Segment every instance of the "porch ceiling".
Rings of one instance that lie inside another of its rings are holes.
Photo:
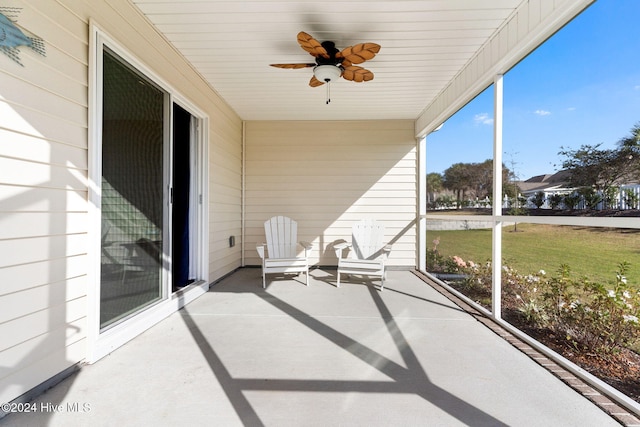
[[[131,0],[184,56],[244,120],[350,120],[373,119],[416,119],[435,98],[482,48],[524,0],[415,0],[291,1],[153,0]],[[326,87],[311,88],[307,85],[313,71],[309,68],[293,70],[272,68],[270,63],[313,62],[312,57],[300,48],[295,37],[299,31],[305,31],[321,41],[333,40],[339,49],[362,42],[375,42],[382,46],[379,55],[363,65],[375,74],[373,82],[357,83],[341,80],[331,85],[331,104],[325,105]]]

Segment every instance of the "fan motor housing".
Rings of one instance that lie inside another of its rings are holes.
[[[336,47],[334,42],[330,41],[325,41],[320,44],[325,50],[329,58],[325,58],[321,56],[316,57],[316,61],[318,65],[338,65],[343,61],[336,59],[336,55],[340,52]]]

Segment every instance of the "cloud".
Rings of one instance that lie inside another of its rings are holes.
[[[476,125],[481,124],[488,125],[492,125],[494,121],[493,118],[489,117],[489,113],[479,113],[481,114],[476,114],[474,117],[474,122]]]
[[[539,109],[535,111],[534,110],[534,114],[541,116],[546,116],[551,114],[551,112],[549,111]]]
[[[634,90],[640,90],[640,85],[635,85],[634,88]]]

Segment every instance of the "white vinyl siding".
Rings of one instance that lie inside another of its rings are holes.
[[[388,121],[322,122],[318,121],[292,122],[246,122],[246,203],[245,224],[246,230],[245,263],[252,266],[261,264],[254,245],[264,242],[263,222],[274,215],[290,216],[298,222],[298,239],[314,243],[310,259],[311,264],[336,266],[337,260],[330,244],[339,239],[350,240],[351,226],[360,219],[367,218],[381,220],[386,228],[386,241],[395,241],[389,262],[391,266],[415,266],[416,168],[416,144],[413,134],[413,121]]]
[[[213,282],[241,265],[241,223],[242,201],[241,197],[242,149],[242,122],[226,120],[224,115],[219,115],[218,119],[212,118],[209,137],[211,142],[209,156],[209,280]],[[238,243],[233,249],[229,247],[229,236],[235,236]]]
[[[55,2],[46,2],[37,10],[25,2],[12,2],[11,6],[22,8],[16,16],[18,25],[45,40],[46,58],[25,47],[19,47],[22,66],[0,54],[0,255],[0,332],[3,337],[0,347],[0,366],[4,367],[0,383],[0,402],[10,401],[42,382],[83,359],[86,353],[87,281],[87,56],[87,26],[76,34],[69,33],[78,28],[79,19]],[[59,22],[48,18],[60,16]]]
[[[22,29],[45,40],[46,57],[26,47],[19,47],[22,66],[0,53],[0,332],[3,337],[0,347],[0,402],[10,401],[69,367],[82,361],[87,353],[88,292],[99,285],[88,281],[91,257],[89,214],[88,150],[90,19],[94,20],[118,42],[209,117],[209,246],[209,281],[216,280],[240,265],[240,248],[228,248],[228,235],[241,235],[241,120],[127,0],[93,1],[60,0],[39,2],[13,1],[5,5],[18,8],[17,23]]]

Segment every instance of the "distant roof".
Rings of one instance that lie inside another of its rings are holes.
[[[555,184],[560,183],[564,183],[569,180],[570,172],[567,170],[562,170],[552,174],[547,174],[535,176],[524,181],[528,183],[551,183]]]
[[[522,193],[530,193],[547,190],[552,188],[556,189],[565,186],[568,182],[570,174],[568,170],[562,170],[552,174],[548,174],[538,175],[517,183]]]

